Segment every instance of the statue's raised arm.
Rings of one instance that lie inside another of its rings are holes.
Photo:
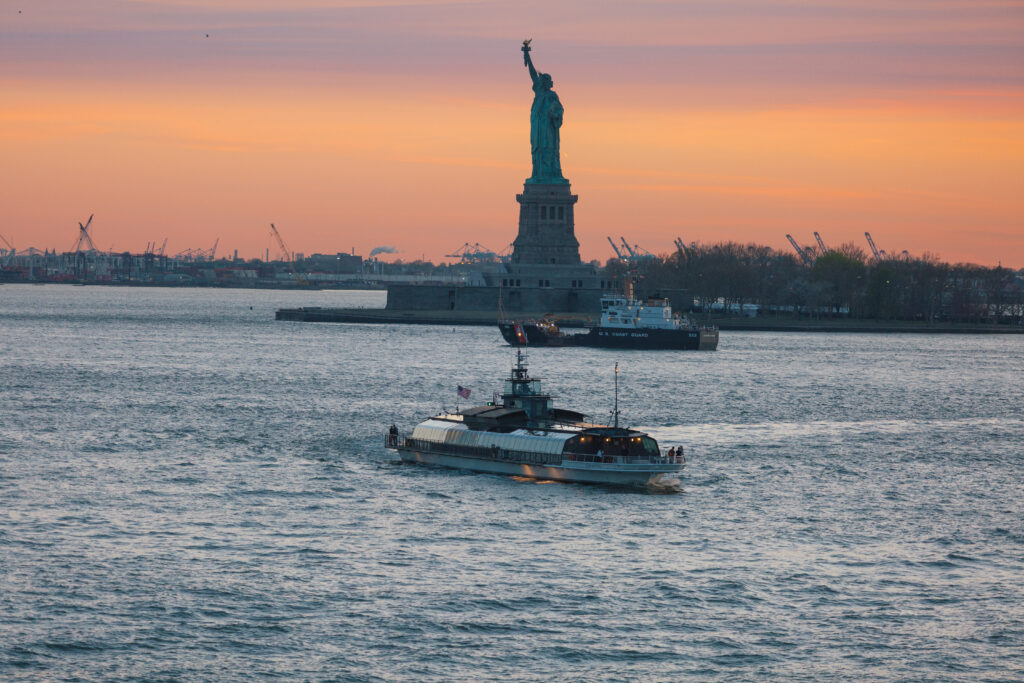
[[[524,39],[522,49],[524,56],[524,65],[528,67],[531,79],[535,84],[538,77],[538,73],[533,64],[530,55],[531,50],[530,45],[532,39]]]
[[[531,112],[531,143],[533,167],[533,173],[526,183],[531,184],[567,184],[568,182],[562,175],[559,156],[560,140],[559,130],[562,124],[564,111],[557,94],[552,90],[553,82],[550,74],[537,72],[530,56],[530,39],[523,41],[524,64],[528,69],[531,77],[534,96]]]

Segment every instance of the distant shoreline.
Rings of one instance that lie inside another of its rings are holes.
[[[302,291],[339,290],[346,291],[350,290],[383,291],[387,289],[387,284],[376,284],[363,282],[325,285],[321,284],[304,286],[293,282],[276,282],[258,281],[251,284],[245,284],[237,281],[228,283],[212,282],[147,282],[143,281],[121,282],[80,282],[58,281],[0,280],[0,285],[37,285],[120,287],[160,288],[183,289],[188,288],[211,289],[272,290]]]

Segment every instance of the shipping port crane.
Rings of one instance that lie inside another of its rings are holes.
[[[867,238],[867,243],[871,249],[871,253],[874,254],[874,260],[881,261],[883,257],[879,252],[879,248],[874,245],[874,240],[871,239],[871,232],[864,232],[864,237]],[[882,252],[883,254],[886,252]]]
[[[812,266],[813,261],[806,251],[798,244],[791,234],[786,234],[786,237],[805,265]]]
[[[820,251],[819,255],[824,255],[828,251],[819,233],[816,230],[813,234],[817,242]]]
[[[478,242],[472,245],[468,242],[453,253],[445,256],[448,258],[458,258],[462,264],[489,263],[498,262],[500,259],[499,255],[483,246]]]
[[[634,251],[629,245],[625,239],[625,238],[620,236],[621,243],[626,252],[629,254],[629,257],[635,259],[637,255]]]
[[[278,244],[280,250],[284,258],[289,264],[293,276],[296,282],[301,286],[305,286],[308,284],[298,273],[294,264],[294,254],[288,250],[283,239],[273,223],[270,224],[272,234],[275,238]]]
[[[8,265],[12,264],[16,255],[16,250],[12,242],[11,242],[1,235],[0,236],[0,240],[7,246],[8,250],[6,255],[7,257],[5,263]]]
[[[636,244],[630,246],[624,237],[620,237],[621,242],[629,256],[628,257],[631,261],[636,262],[651,259],[655,256],[649,252]]]
[[[689,259],[689,252],[685,244],[680,237],[675,238],[674,243],[680,253]]]
[[[627,257],[623,256],[615,242],[614,242],[609,235],[607,238],[613,249],[616,255],[619,260],[624,262],[628,260]]]

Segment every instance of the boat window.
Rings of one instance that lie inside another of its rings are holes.
[[[563,451],[584,454],[595,454],[599,451],[604,455],[612,456],[629,455],[635,456],[648,454],[653,455],[659,455],[657,443],[651,437],[608,437],[586,434],[570,438],[565,444]]]

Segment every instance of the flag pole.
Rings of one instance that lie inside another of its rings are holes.
[[[617,361],[615,364],[615,392],[614,415],[614,427],[618,429],[619,423],[618,394],[618,376],[619,372],[618,363]]]

